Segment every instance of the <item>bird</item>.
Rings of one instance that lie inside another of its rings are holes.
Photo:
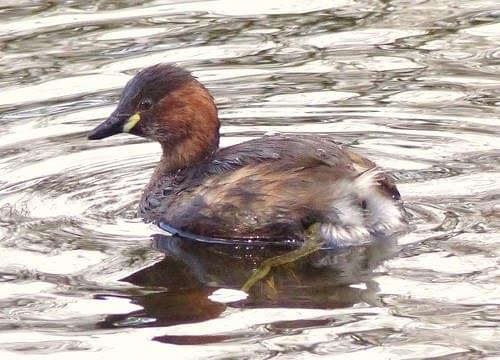
[[[139,214],[145,221],[157,224],[160,228],[189,237],[239,242],[280,243],[298,244],[302,248],[296,251],[299,257],[318,249],[320,245],[332,248],[361,245],[405,232],[408,228],[408,220],[400,194],[391,176],[373,162],[345,145],[337,142],[331,134],[294,134],[290,133],[267,135],[224,148],[219,148],[220,126],[217,106],[209,90],[189,71],[175,64],[159,64],[139,70],[125,86],[117,106],[108,119],[92,130],[88,136],[90,140],[102,139],[117,134],[126,133],[156,141],[161,145],[162,155],[140,199]],[[288,257],[278,263],[290,261]]]

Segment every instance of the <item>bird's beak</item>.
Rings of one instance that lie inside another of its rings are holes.
[[[112,136],[113,135],[121,133],[127,133],[139,122],[141,118],[140,113],[136,113],[131,116],[126,116],[119,114],[118,115],[115,110],[108,119],[99,125],[94,129],[91,132],[88,136],[88,140],[97,140]]]

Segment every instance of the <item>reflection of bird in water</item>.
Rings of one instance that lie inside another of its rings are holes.
[[[406,231],[407,223],[398,190],[390,177],[369,160],[333,140],[331,136],[306,134],[270,135],[219,150],[219,122],[217,108],[211,95],[205,87],[187,71],[177,66],[161,64],[141,70],[125,87],[117,108],[109,118],[90,133],[89,139],[100,139],[124,132],[151,139],[162,144],[163,155],[141,199],[140,212],[145,220],[152,221],[185,237],[208,237],[216,239],[292,243],[302,245],[290,252],[266,259],[244,285],[246,292],[272,269],[292,262],[316,251],[324,245],[331,247],[358,246]]]
[[[192,240],[155,234],[153,246],[167,254],[163,260],[122,280],[152,291],[148,293],[132,297],[132,302],[140,305],[144,309],[127,314],[109,316],[99,325],[104,327],[139,326],[160,326],[195,322],[217,317],[228,306],[210,300],[210,294],[221,288],[234,288],[239,289],[249,276],[265,259],[289,252],[288,248],[270,247],[255,247],[200,243]],[[378,287],[373,277],[377,275],[375,268],[394,255],[396,247],[394,239],[363,246],[337,250],[321,250],[286,265],[274,268],[263,280],[250,289],[250,296],[246,299],[231,303],[231,307],[277,307],[332,308],[347,307],[363,302],[376,306],[380,305],[377,295]]]
[[[275,267],[265,280],[249,290],[252,296],[249,301],[257,301],[264,296],[272,296],[267,299],[280,298],[280,293],[300,293],[299,289],[316,289],[346,286],[353,284],[369,282],[374,275],[373,270],[385,260],[393,256],[396,248],[396,239],[385,239],[384,241],[376,242],[363,246],[340,249],[323,249],[305,256],[298,260],[279,267]],[[181,261],[188,266],[192,275],[198,282],[211,287],[238,288],[247,280],[252,273],[270,258],[274,259],[290,253],[290,249],[286,247],[254,246],[236,246],[229,244],[201,244],[195,241],[175,236],[171,237],[159,235],[155,235],[153,244],[155,248],[165,252],[169,256]]]

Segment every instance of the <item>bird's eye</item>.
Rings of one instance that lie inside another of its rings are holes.
[[[152,108],[153,104],[152,100],[147,98],[142,100],[141,101],[139,105],[139,109],[144,111],[149,110]]]

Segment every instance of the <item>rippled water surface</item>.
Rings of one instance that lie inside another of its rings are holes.
[[[500,137],[500,3],[496,0],[450,0],[168,1],[6,1],[0,3],[0,355],[1,359],[35,358],[44,353],[55,359],[73,357],[92,359],[121,354],[187,358],[233,359],[359,358],[495,358],[500,355],[500,274],[498,263],[500,252]],[[134,217],[138,198],[159,156],[159,146],[125,134],[98,142],[86,141],[86,133],[104,119],[114,107],[123,85],[137,69],[160,62],[176,62],[191,69],[213,93],[220,107],[224,146],[273,131],[329,133],[359,150],[395,174],[416,230],[395,242],[330,253],[321,252],[290,267],[279,268],[244,297],[237,290],[268,250],[200,244],[158,235],[156,229]]]

